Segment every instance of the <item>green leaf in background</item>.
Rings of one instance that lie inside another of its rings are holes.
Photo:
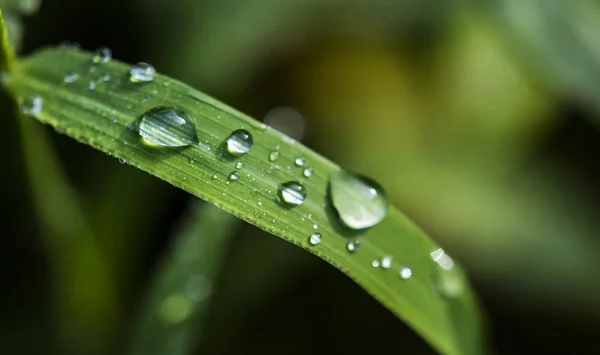
[[[183,220],[181,230],[175,235],[174,246],[157,271],[157,274],[141,310],[134,332],[133,344],[130,353],[143,355],[158,354],[183,355],[192,353],[194,345],[200,341],[201,321],[204,316],[218,271],[224,264],[224,260],[231,238],[238,229],[239,223],[235,217],[213,206],[194,203]]]
[[[0,27],[1,31],[0,36],[0,49],[2,54],[0,57],[0,70],[5,71],[9,70],[12,65],[14,58],[14,54],[10,43],[8,31],[5,23],[3,14],[0,9]]]
[[[130,66],[115,61],[93,64],[92,55],[68,49],[47,49],[16,63],[14,70],[5,79],[5,85],[23,109],[27,109],[33,97],[41,97],[42,105],[35,115],[41,122],[52,125],[56,130],[101,150],[208,201],[245,220],[317,255],[344,272],[384,305],[410,325],[438,351],[448,354],[473,354],[481,352],[482,330],[473,295],[459,266],[446,271],[432,260],[431,254],[439,248],[396,209],[391,209],[384,220],[376,226],[362,233],[352,233],[340,225],[328,202],[328,178],[331,173],[340,170],[337,166],[280,133],[273,130],[181,83],[157,74],[153,81],[132,83],[129,79]],[[168,120],[189,120],[195,125],[198,144],[186,145],[196,140],[189,126],[183,125],[176,129],[179,139],[167,141],[172,147],[154,147],[144,143],[131,127],[137,122],[138,128],[152,132],[164,144],[165,127],[153,125],[157,120],[139,122],[140,115],[158,106],[174,107],[183,113]],[[285,207],[276,199],[281,183],[297,180],[302,183],[308,196],[302,205],[293,208]],[[239,128],[248,131],[253,137],[254,144],[247,154],[236,157],[227,154],[225,140]],[[382,261],[386,255],[392,258],[391,269],[372,267],[373,261]],[[412,269],[412,278],[404,280],[398,275],[404,264]],[[315,246],[310,243],[310,235],[319,232],[323,240]],[[361,246],[354,252],[348,252],[348,243],[358,240]],[[273,151],[278,151],[278,159],[268,159]],[[312,169],[312,175],[303,173],[306,168]],[[141,72],[137,79],[143,80],[146,73]],[[294,163],[300,157],[304,164]]]

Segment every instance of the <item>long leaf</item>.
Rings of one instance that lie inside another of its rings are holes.
[[[89,53],[63,49],[47,49],[17,63],[11,75],[5,78],[5,85],[19,103],[26,103],[28,97],[39,95],[43,100],[43,108],[37,117],[41,122],[51,125],[58,131],[125,161],[176,186],[204,199],[245,220],[317,255],[344,272],[384,305],[410,325],[436,349],[445,354],[465,354],[478,352],[481,346],[480,325],[473,296],[459,267],[446,272],[433,262],[430,253],[438,248],[426,235],[393,207],[382,222],[358,236],[341,227],[331,210],[328,200],[328,176],[341,168],[278,132],[182,83],[160,75],[152,83],[131,83],[128,77],[129,66],[116,61],[95,65]],[[187,113],[195,124],[200,143],[186,148],[156,148],[143,143],[131,126],[142,113],[156,106],[174,106]],[[277,202],[276,195],[281,182],[301,180],[309,194],[303,205],[292,209],[284,208]],[[255,144],[249,153],[238,159],[231,159],[223,149],[223,141],[236,129],[247,129],[254,137]],[[455,292],[452,298],[442,297],[436,289],[440,281],[445,284],[451,279]],[[393,256],[393,269],[374,268],[371,263],[386,255]],[[311,178],[303,177],[302,168],[294,166],[294,160],[300,157],[315,171]],[[399,265],[409,265],[413,271],[412,279],[403,280],[398,276]],[[314,231],[315,224],[324,240],[314,247],[308,242],[309,237]],[[347,252],[347,242],[358,237],[361,244],[356,253]],[[274,149],[280,152],[280,158],[271,163],[268,156]],[[228,175],[237,169],[241,175],[238,181],[229,181]],[[244,163],[242,168],[235,168],[238,161]],[[89,91],[90,81],[95,83],[94,89]]]

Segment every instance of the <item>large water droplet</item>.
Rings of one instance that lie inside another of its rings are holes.
[[[371,227],[377,224],[387,215],[388,203],[386,195],[382,187],[372,180],[362,176],[352,174],[342,171],[337,171],[330,174],[329,181],[330,196],[332,204],[339,216],[342,223],[348,227],[354,229],[362,229]]]
[[[155,68],[150,64],[142,62],[132,66],[130,69],[130,81],[135,83],[144,82],[150,82],[154,80],[156,72]]]
[[[314,246],[320,243],[322,239],[322,237],[320,233],[313,233],[309,238],[309,243]]]
[[[353,253],[357,250],[360,245],[359,241],[349,241],[347,244],[347,248],[348,252]]]
[[[226,148],[228,153],[235,156],[240,156],[245,154],[249,152],[253,145],[253,138],[251,134],[245,130],[241,129],[233,132],[230,135],[226,140]]]
[[[25,115],[36,115],[40,114],[43,106],[43,101],[41,97],[39,96],[33,96],[25,99],[21,106],[21,112]]]
[[[100,47],[95,53],[92,59],[94,63],[109,63],[112,58],[112,51],[107,47]]]
[[[269,157],[269,161],[273,162],[277,160],[280,154],[278,151],[272,151],[271,153],[270,151]]]
[[[196,127],[188,115],[182,111],[167,107],[155,107],[142,114],[135,123],[139,134],[149,145],[176,147],[186,146],[198,143],[198,139],[196,133]]]
[[[401,279],[405,280],[409,279],[412,275],[412,270],[408,267],[405,266],[401,267],[399,271],[399,275]]]
[[[451,270],[454,266],[454,262],[450,256],[446,254],[442,248],[438,248],[430,254],[431,258],[442,268],[445,270]]]
[[[279,186],[279,196],[282,202],[290,206],[298,206],[302,204],[307,196],[306,190],[303,185],[296,181],[291,181],[283,183]]]

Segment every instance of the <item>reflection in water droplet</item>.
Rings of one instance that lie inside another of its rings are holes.
[[[373,267],[378,268],[380,265],[380,261],[378,260],[373,260],[371,264]]]
[[[431,258],[442,268],[445,270],[451,270],[454,266],[454,262],[450,256],[446,254],[442,248],[438,248],[430,254]]]
[[[384,256],[381,260],[381,264],[382,268],[387,269],[389,269],[392,265],[392,259],[394,259],[390,256]]]
[[[130,81],[136,83],[146,82],[150,82],[154,80],[156,72],[155,67],[147,63],[141,62],[132,66],[130,69]]]
[[[412,270],[408,267],[405,266],[400,268],[399,275],[401,279],[405,280],[409,279],[412,275]]]
[[[313,169],[311,168],[305,168],[303,171],[303,176],[307,178],[311,177],[313,174]]]
[[[241,129],[233,132],[231,134],[226,140],[226,144],[227,152],[232,155],[236,156],[240,156],[245,154],[249,152],[253,145],[253,138],[251,134],[245,130]]]
[[[196,128],[190,117],[184,112],[173,108],[163,107],[155,107],[142,114],[135,123],[137,129],[139,134],[148,145],[159,146],[181,147],[198,143],[196,132]]]
[[[78,74],[74,72],[69,72],[64,76],[63,81],[66,83],[72,83],[76,81],[79,77],[79,74]]]
[[[355,252],[358,248],[360,245],[359,241],[349,241],[347,244],[347,250],[351,253]]]
[[[298,206],[302,204],[306,198],[307,194],[305,189],[303,185],[298,182],[294,181],[291,181],[280,184],[279,189],[279,197],[284,204],[291,206]]]
[[[187,296],[180,294],[172,294],[162,301],[160,308],[160,314],[162,318],[166,323],[173,324],[179,323],[185,320],[190,314],[192,310],[192,304],[190,300]]]
[[[322,239],[321,234],[319,233],[313,233],[309,238],[309,243],[314,246],[320,243]]]
[[[233,171],[235,172],[230,173],[229,177],[227,178],[231,181],[237,181],[239,179],[240,175],[238,171]]]
[[[43,101],[41,97],[39,96],[33,96],[25,99],[21,106],[21,112],[25,115],[36,115],[40,114],[43,106]]]
[[[295,159],[295,165],[300,167],[304,166],[305,162],[305,160],[304,159],[299,157]]]
[[[273,162],[277,160],[280,154],[278,151],[272,151],[271,153],[270,151],[269,157],[269,161]]]
[[[337,212],[342,223],[346,226],[352,229],[362,229],[371,227],[376,225],[387,215],[388,203],[386,195],[382,187],[375,182],[365,177],[341,171],[337,171],[330,174],[329,180],[329,184],[331,203]]]
[[[109,62],[112,58],[112,52],[109,48],[105,47],[102,47],[97,50],[94,55],[93,60],[94,63],[105,63]]]

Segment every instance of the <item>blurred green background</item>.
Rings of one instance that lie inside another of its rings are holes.
[[[94,2],[57,0],[46,1],[35,15],[26,17],[22,54],[66,40],[79,43],[86,50],[109,45],[116,58],[128,62],[148,61],[161,72],[187,83],[291,135],[346,168],[371,176],[385,186],[392,200],[467,268],[488,320],[490,351],[500,354],[557,354],[594,352],[600,321],[600,227],[599,214],[600,84],[600,4],[592,0],[503,0],[352,0],[110,0]],[[48,235],[66,233],[46,228],[33,205],[53,198],[31,187],[29,176],[52,176],[41,166],[34,170],[26,163],[17,121],[4,119],[0,137],[3,152],[0,245],[0,354],[124,354],[143,295],[155,277],[160,258],[172,248],[174,230],[192,198],[161,181],[68,138],[47,131],[94,232],[93,242],[74,243],[76,252],[58,255]],[[197,354],[318,354],[433,353],[422,340],[345,276],[311,255],[246,224],[235,235],[211,290],[211,299],[194,346]],[[10,112],[10,100],[1,96],[2,112]]]

